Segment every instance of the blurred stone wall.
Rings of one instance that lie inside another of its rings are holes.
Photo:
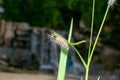
[[[43,71],[47,71],[51,70],[55,73],[57,73],[59,58],[59,54],[60,50],[55,43],[51,43],[46,34],[51,33],[52,31],[51,29],[43,28],[33,28],[29,26],[30,25],[24,22],[14,22],[10,21],[0,20],[0,60],[0,64],[22,68],[32,69],[35,70],[35,69]],[[118,50],[103,44],[103,42],[102,44],[99,38],[99,40],[93,57],[92,64],[103,64],[104,68],[105,68],[108,70],[113,70],[116,68],[120,68],[120,51]],[[78,31],[74,31],[73,33],[73,37],[72,42],[76,42],[82,40],[86,40],[87,42],[79,46],[76,46],[76,47],[80,52],[84,59],[87,59],[87,54],[89,43],[89,38],[90,30],[86,28],[82,28]],[[70,63],[70,65],[68,65],[67,72],[67,73],[71,75],[72,74],[77,75],[84,74],[84,69],[79,59],[72,49],[69,51],[73,54],[70,54],[68,64]],[[64,31],[56,30],[56,31],[64,37],[67,38],[68,33]],[[95,40],[96,34],[97,33],[93,33],[93,41]],[[94,67],[93,69],[95,69]]]

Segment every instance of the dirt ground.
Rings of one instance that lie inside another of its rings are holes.
[[[21,73],[10,73],[0,72],[0,80],[57,80],[55,76],[46,74],[35,74]],[[75,79],[65,79],[68,80],[77,80]]]
[[[10,67],[0,65],[0,80],[57,80],[55,75],[47,73],[44,73],[36,71],[23,70],[21,69]],[[65,79],[68,80],[77,80],[75,79]]]

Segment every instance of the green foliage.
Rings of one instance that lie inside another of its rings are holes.
[[[90,0],[3,0],[3,6],[5,9],[5,13],[4,11],[3,18],[7,19],[5,20],[23,21],[28,22],[33,26],[45,26],[60,29],[68,29],[64,26],[68,26],[72,17],[73,17],[75,21],[76,19],[75,24],[77,24],[77,26],[80,19],[84,21],[88,28],[89,27],[90,27],[91,14],[92,6],[92,1]],[[100,23],[104,13],[106,6],[107,3],[106,0],[100,1],[102,0],[97,0],[95,10],[95,22],[94,26],[95,24],[98,28],[98,26]],[[117,9],[113,12],[116,12],[118,14],[120,12],[119,8]],[[119,16],[117,15],[116,14],[115,19],[119,19]]]
[[[4,18],[8,20],[23,21],[29,22],[31,25],[36,26],[50,26],[55,25],[59,22],[61,21],[59,9],[58,11],[57,7],[56,0],[4,0],[4,2],[3,6],[5,9],[5,13],[3,14],[3,18]]]

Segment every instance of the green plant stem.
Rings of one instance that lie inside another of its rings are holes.
[[[92,57],[96,46],[97,42],[101,32],[106,18],[110,7],[108,4],[106,11],[102,22],[99,30],[94,44],[89,58],[88,63],[88,68],[91,62]]]
[[[95,4],[95,0],[93,0],[93,4],[92,11],[92,16],[91,27],[90,40],[89,49],[88,56],[88,60],[90,55],[92,42],[93,28],[94,20],[94,16]]]
[[[93,29],[94,20],[94,16],[95,4],[95,0],[93,0],[92,15],[91,27],[90,40],[89,48],[88,55],[88,61],[89,63],[89,59],[91,51],[92,41]],[[86,68],[85,80],[88,80],[89,70],[89,65],[86,65],[85,70]],[[88,64],[88,63],[87,62],[87,64]]]
[[[66,52],[61,48],[60,58],[59,67],[58,73],[57,80],[65,80],[65,76],[66,68],[66,64],[68,55],[68,51]],[[73,18],[71,21],[70,29],[69,33],[68,42],[70,42],[72,34],[73,24]]]
[[[86,73],[85,80],[88,80],[89,70],[90,65],[93,54],[95,50],[96,45],[101,32],[106,18],[110,7],[108,4],[104,17],[103,16],[103,21],[102,22],[99,30],[94,44],[89,57],[88,60],[88,61],[86,69]]]
[[[70,43],[71,44],[75,46],[75,45],[79,45],[87,41],[83,40],[78,42],[72,43]],[[68,43],[68,44],[69,44],[69,43]]]
[[[86,68],[86,63],[82,56],[81,56],[79,52],[74,46],[70,44],[70,45],[75,51],[81,60],[85,68]]]
[[[86,69],[85,80],[88,80],[89,71],[89,67],[86,67]]]
[[[68,42],[72,41],[71,40],[73,27],[73,17],[71,20],[70,30],[69,31]]]
[[[100,80],[100,76],[99,76],[97,80]]]

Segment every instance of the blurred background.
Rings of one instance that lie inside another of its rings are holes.
[[[60,48],[54,43],[50,41],[46,34],[51,33],[52,33],[53,30],[57,32],[67,39],[71,18],[75,19],[74,20],[74,26],[73,33],[72,42],[76,42],[82,40],[86,40],[87,42],[81,45],[77,46],[76,47],[84,58],[85,60],[87,59],[87,55],[89,44],[90,26],[91,20],[92,4],[92,0],[0,0],[0,79],[3,80],[22,80],[20,79],[27,80],[56,80],[57,70],[58,72],[59,56]],[[96,49],[94,53],[93,59],[91,63],[90,74],[90,80],[97,80],[97,77],[100,76],[102,80],[120,80],[120,0],[117,0],[114,6],[111,7],[98,42]],[[79,80],[84,77],[85,71],[85,70],[80,60],[76,54],[75,53],[73,49],[70,49],[69,53],[70,53],[68,58],[67,63],[66,77],[70,79],[67,80]],[[95,40],[95,39],[103,17],[107,6],[107,0],[98,0],[96,1],[95,12],[95,19],[94,24],[93,41]]]

